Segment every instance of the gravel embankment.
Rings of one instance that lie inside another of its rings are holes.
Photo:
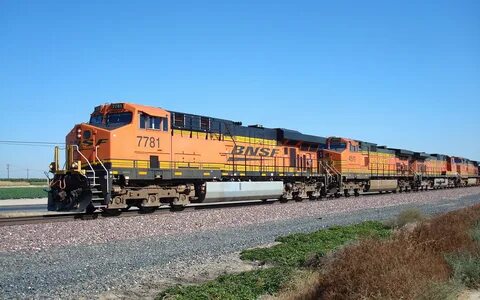
[[[322,201],[255,206],[195,211],[176,214],[133,217],[7,227],[0,228],[2,239],[0,246],[0,298],[91,298],[105,292],[126,298],[154,296],[158,289],[176,278],[192,278],[192,273],[198,273],[198,277],[207,276],[212,262],[225,261],[222,268],[228,265],[229,255],[240,250],[272,242],[277,236],[297,232],[306,232],[332,225],[354,223],[369,219],[388,219],[407,207],[417,207],[429,214],[442,212],[480,203],[480,187],[470,188],[395,195],[383,195]],[[189,276],[185,276],[185,269],[192,269]],[[135,290],[130,293],[118,292],[122,290]]]

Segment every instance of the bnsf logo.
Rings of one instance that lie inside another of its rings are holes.
[[[264,148],[260,147],[256,147],[248,146],[249,147],[241,146],[236,146],[232,149],[231,154],[236,155],[258,156],[269,157],[273,157],[277,154],[279,150],[277,149]]]

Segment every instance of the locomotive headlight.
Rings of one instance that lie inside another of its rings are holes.
[[[56,168],[55,163],[56,162],[52,162],[51,164],[50,162],[49,169],[51,172],[54,172]]]
[[[78,163],[77,162],[73,162],[71,165],[72,170],[73,169],[76,169],[78,167]]]
[[[77,131],[77,137],[79,140],[82,136],[82,135],[81,132],[82,134],[82,129],[80,128],[78,128]]]
[[[88,140],[89,138],[90,140],[91,135],[91,131],[89,130],[87,130],[83,132],[83,138]]]

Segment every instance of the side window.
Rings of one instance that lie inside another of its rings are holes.
[[[145,129],[149,128],[151,127],[150,123],[151,124],[150,116],[143,113],[140,113],[140,128]]]
[[[158,130],[160,129],[160,123],[161,121],[159,117],[151,117],[152,123],[151,121],[152,127],[150,128]]]
[[[159,117],[151,116],[147,114],[144,113],[140,113],[140,119],[139,117],[140,122],[139,127],[143,129],[152,129],[157,130],[168,131],[168,119],[163,117]]]
[[[168,131],[168,118],[161,118],[162,120],[163,127],[163,131]]]

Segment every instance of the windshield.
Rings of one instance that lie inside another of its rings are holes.
[[[334,142],[336,143],[331,143],[329,147],[330,150],[335,150],[333,151],[341,152],[346,149],[346,143],[342,142]]]
[[[90,119],[90,120],[89,124],[94,125],[102,125],[103,119],[103,115],[92,115]]]
[[[131,123],[132,119],[132,113],[130,112],[125,112],[123,113],[111,113],[106,115],[106,124],[104,124],[108,127],[118,127]]]

